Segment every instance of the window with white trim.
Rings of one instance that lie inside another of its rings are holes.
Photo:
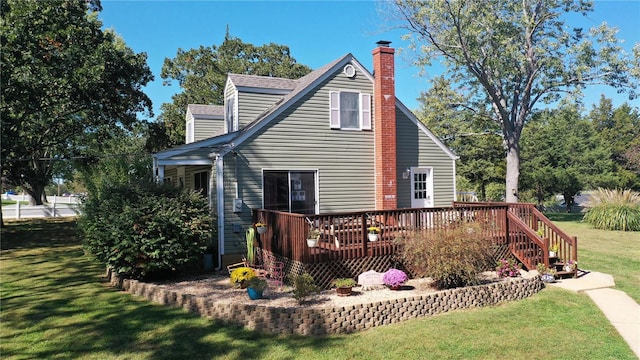
[[[200,172],[194,173],[193,189],[200,192],[204,197],[208,197],[209,183],[209,176],[207,171],[203,171],[205,172]]]
[[[352,91],[329,91],[330,109],[330,128],[335,129],[371,130],[371,95]]]

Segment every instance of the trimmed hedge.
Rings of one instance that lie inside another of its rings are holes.
[[[84,236],[84,246],[87,251],[117,273],[130,278],[140,278],[155,277],[183,269],[188,265],[198,261],[210,242],[212,235],[212,217],[206,199],[196,192],[186,192],[172,186],[150,182],[122,185],[104,185],[96,196],[89,195],[82,205],[83,214],[78,221],[79,227]]]

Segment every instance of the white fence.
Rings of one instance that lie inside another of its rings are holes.
[[[72,217],[76,216],[80,213],[78,204],[80,200],[76,197],[62,197],[54,196],[48,198],[49,203],[42,205],[32,206],[20,204],[20,201],[25,201],[29,199],[24,195],[2,195],[5,199],[9,198],[18,202],[12,205],[2,205],[2,215],[3,219],[45,218],[52,217]]]

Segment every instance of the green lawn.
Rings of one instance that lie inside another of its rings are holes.
[[[570,236],[578,236],[578,264],[580,269],[592,270],[609,274],[614,276],[617,289],[624,291],[632,297],[635,301],[640,303],[640,232],[609,231],[594,229],[582,220],[582,214],[576,213],[569,214],[563,213],[546,214],[557,225]]]
[[[377,328],[349,335],[317,337],[275,336],[223,325],[174,308],[164,307],[115,290],[101,281],[105,269],[85,256],[76,234],[75,224],[70,221],[41,221],[12,223],[1,233],[0,272],[1,309],[0,356],[5,359],[252,359],[434,359],[636,359],[635,355],[588,297],[551,287],[530,298],[481,309],[459,311]]]

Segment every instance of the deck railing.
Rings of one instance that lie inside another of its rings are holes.
[[[392,255],[396,248],[394,239],[412,230],[432,231],[442,231],[455,222],[476,222],[482,224],[484,235],[499,244],[507,244],[506,230],[508,225],[506,216],[507,206],[503,204],[470,207],[428,208],[362,211],[356,212],[304,215],[260,209],[253,212],[254,220],[267,224],[266,233],[260,236],[259,247],[290,259],[307,263],[319,263],[340,259],[353,259],[374,256]],[[321,236],[317,247],[311,248],[306,244],[307,233],[312,226],[320,230]],[[372,226],[378,227],[382,230],[377,241],[368,241],[368,233],[367,229]]]
[[[554,224],[531,203],[508,203],[509,234],[511,239],[510,246],[513,253],[530,269],[534,268],[539,261],[550,267],[549,249],[556,244],[559,249],[555,261],[567,264],[570,260],[577,261],[577,238],[568,235]],[[475,202],[469,203],[455,202],[453,207],[467,207],[484,206],[505,205],[505,203],[479,203]]]

